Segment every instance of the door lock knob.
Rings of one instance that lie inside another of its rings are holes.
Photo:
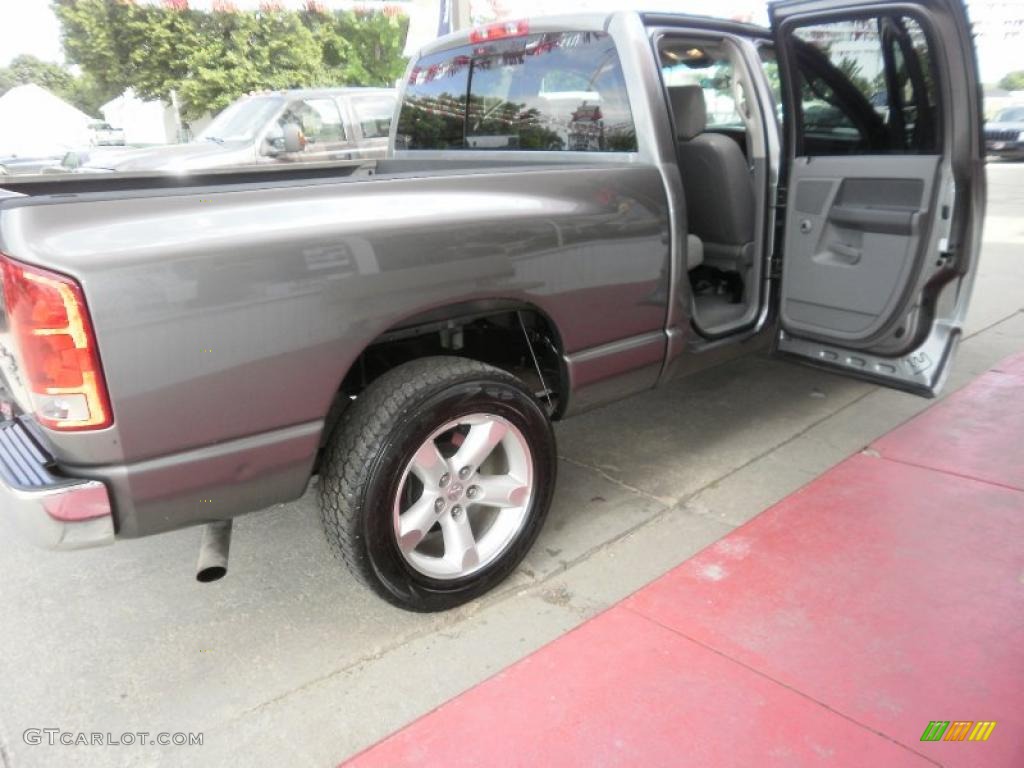
[[[812,222],[808,219],[802,219],[799,225],[800,232],[804,234],[809,234],[813,230],[813,226]]]

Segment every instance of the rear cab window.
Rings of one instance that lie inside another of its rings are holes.
[[[422,58],[410,72],[397,127],[396,149],[423,150],[453,149],[597,152],[636,152],[636,134],[621,66],[611,36],[597,32],[559,32],[538,34],[464,46]]]

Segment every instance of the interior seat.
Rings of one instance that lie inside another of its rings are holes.
[[[742,272],[752,261],[754,251],[755,201],[752,180],[743,152],[735,141],[723,135],[706,132],[706,106],[703,91],[699,86],[669,86],[668,91],[676,128],[679,163],[686,200],[689,233],[699,238],[703,245],[703,262],[719,269]]]
[[[703,247],[703,243],[699,237],[691,233],[687,235],[687,269],[691,270],[704,263]]]

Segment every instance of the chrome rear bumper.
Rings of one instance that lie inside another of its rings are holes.
[[[79,480],[59,477],[50,473],[51,460],[22,424],[15,420],[0,422],[0,522],[7,522],[36,545],[48,549],[77,549],[113,543],[114,537],[113,515],[108,493],[104,484],[95,480]]]

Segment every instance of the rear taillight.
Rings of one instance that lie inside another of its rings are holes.
[[[478,43],[513,37],[529,35],[529,23],[524,20],[493,23],[486,26],[473,29],[469,37],[470,43]]]
[[[20,354],[25,381],[37,420],[51,429],[65,431],[103,429],[111,424],[112,417],[94,335],[81,289],[74,280],[66,276],[17,262],[0,253],[0,265],[3,271],[3,290],[10,329]]]

